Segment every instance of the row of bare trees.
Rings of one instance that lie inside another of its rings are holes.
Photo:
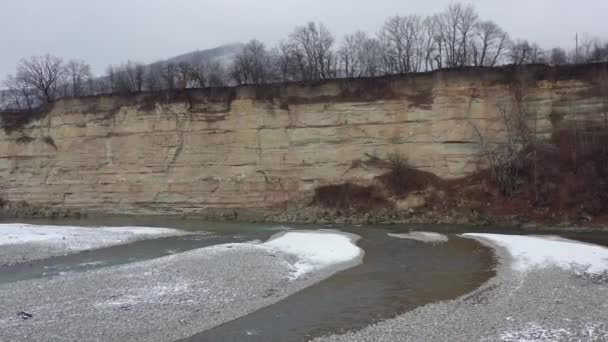
[[[17,67],[16,75],[9,75],[4,83],[6,90],[2,92],[2,103],[8,107],[20,110],[30,110],[46,103],[52,102],[55,98],[65,96],[81,96],[89,93],[88,89],[92,80],[91,66],[81,60],[71,60],[66,63],[60,58],[48,54],[43,56],[35,56],[21,61]]]
[[[179,62],[164,61],[148,65],[132,61],[108,67],[104,76],[93,78],[90,65],[80,60],[65,61],[50,55],[31,57],[20,62],[14,75],[9,75],[4,83],[5,91],[0,91],[0,107],[22,110],[30,110],[59,97],[114,93],[126,93],[249,84],[260,84],[289,81],[311,81],[347,77],[368,77],[429,71],[444,68],[475,66],[490,67],[505,64],[522,64],[543,63],[557,65],[572,63],[588,63],[608,61],[608,44],[587,36],[581,38],[576,50],[569,51],[559,48],[545,51],[537,44],[522,40],[512,40],[504,30],[494,22],[482,20],[471,5],[454,3],[440,13],[425,17],[414,15],[389,17],[376,35],[370,35],[361,31],[346,35],[338,45],[333,35],[323,24],[311,23],[296,27],[292,33],[271,50],[258,40],[248,42],[229,64],[205,58],[200,53]]]
[[[230,75],[230,81],[237,84],[254,84],[281,81],[329,79],[339,77],[373,77],[383,75],[430,71],[443,68],[453,68],[471,66],[490,67],[506,64],[518,65],[540,63],[559,65],[571,63],[588,63],[608,61],[608,44],[589,37],[582,37],[576,49],[569,51],[559,48],[545,51],[538,44],[523,40],[513,40],[497,23],[480,19],[473,6],[457,3],[451,5],[441,13],[425,17],[414,15],[390,17],[374,37],[362,31],[346,35],[339,46],[335,45],[336,40],[323,24],[311,23],[298,27],[276,48],[268,49],[258,41],[251,41],[234,61]]]
[[[198,56],[193,56],[190,60],[178,63],[170,62],[159,62],[148,65],[141,63],[129,61],[119,65],[111,66],[106,69],[106,76],[97,80],[97,88],[92,92],[97,93],[134,93],[146,91],[177,90],[175,89],[214,87],[226,85],[226,73],[220,62],[209,62]]]

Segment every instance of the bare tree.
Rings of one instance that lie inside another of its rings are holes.
[[[402,73],[415,72],[419,71],[425,56],[423,48],[424,44],[424,38],[423,21],[420,16],[413,15],[403,17],[397,16],[388,19],[381,30],[379,35],[380,39],[383,43],[389,67],[395,73]]]
[[[87,84],[92,78],[91,66],[84,61],[80,60],[72,59],[67,63],[66,67],[67,77],[70,83],[70,91],[72,96],[80,96],[88,94],[87,89]]]
[[[221,87],[226,85],[227,78],[226,71],[223,65],[220,62],[216,61],[215,62],[207,63],[206,66],[208,78],[208,86],[213,87]]]
[[[478,22],[478,15],[472,5],[464,5],[460,3],[452,4],[442,13],[437,18],[440,35],[440,39],[442,46],[445,50],[445,65],[449,67],[460,67],[470,65],[470,61],[469,46],[472,39],[473,33],[477,26]]]
[[[526,66],[522,65],[516,71],[516,76],[509,85],[511,96],[496,105],[499,115],[498,119],[501,124],[502,137],[501,141],[489,141],[486,134],[482,132],[478,126],[472,125],[480,147],[480,157],[487,162],[492,176],[502,195],[510,196],[516,191],[524,159],[532,158],[534,177],[536,186],[537,173],[536,116],[528,108],[527,101],[529,82]],[[522,155],[522,151],[528,147],[530,156]]]
[[[422,40],[421,51],[424,57],[424,71],[429,71],[435,68],[441,68],[441,50],[440,48],[441,44],[440,33],[438,28],[437,17],[435,16],[425,18],[422,22]]]
[[[599,75],[599,83],[598,81],[600,96],[602,100],[602,108],[604,119],[604,129],[608,129],[608,67],[604,66]]]
[[[509,55],[509,59],[512,64],[518,65],[540,63],[544,62],[544,52],[537,43],[530,44],[527,40],[518,40],[513,42],[511,46]]]
[[[379,40],[373,38],[369,38],[365,32],[359,31],[354,34],[345,36],[342,44],[337,53],[338,63],[338,68],[341,76],[350,77],[361,77],[366,76],[370,77],[377,76],[381,74],[383,51]]]
[[[368,38],[363,42],[362,51],[362,58],[361,67],[363,71],[363,76],[373,77],[381,75],[382,57],[383,53],[381,44],[379,40],[374,38]]]
[[[388,18],[379,34],[379,38],[382,43],[384,55],[384,67],[385,73],[389,74],[404,73],[408,72],[406,62],[405,43],[403,18],[399,16]]]
[[[116,71],[114,66],[111,65],[106,68],[106,75],[109,92],[109,93],[113,94],[117,89],[117,84]]]
[[[170,62],[165,62],[167,63],[163,63],[161,71],[161,76],[163,83],[162,88],[168,90],[175,90],[177,87],[178,76],[177,67],[174,63]]]
[[[550,52],[550,59],[549,61],[551,65],[563,65],[568,63],[568,57],[566,52],[563,48],[555,47],[557,48],[553,48]]]
[[[473,62],[475,66],[487,66],[491,67],[496,65],[504,53],[508,40],[508,36],[498,25],[491,21],[481,21],[475,28],[475,36],[471,43],[471,48],[473,55]]]
[[[301,78],[305,80],[310,80],[329,79],[335,77],[335,58],[332,49],[334,43],[334,39],[332,35],[323,24],[317,24],[311,22],[304,26],[298,26],[289,38],[290,43],[289,46],[293,50],[288,53],[296,58],[300,70]]]
[[[163,68],[163,63],[155,63],[150,65],[149,65],[144,76],[144,86],[147,91],[155,92],[163,89],[163,80],[162,76]]]
[[[361,77],[364,72],[364,45],[368,38],[364,32],[359,31],[354,34],[345,36],[342,45],[338,51],[337,54],[341,71],[345,77]]]
[[[9,75],[4,83],[7,90],[3,92],[5,95],[5,106],[10,109],[15,109],[19,111],[28,111],[32,110],[40,104],[39,99],[36,95],[36,93],[27,82],[20,78]]]
[[[178,88],[183,89],[192,88],[194,83],[191,78],[192,72],[192,65],[187,62],[183,61],[177,64],[177,70]]]
[[[137,91],[139,92],[143,91],[145,80],[146,66],[142,63],[136,63],[134,67],[134,78]]]
[[[130,60],[125,64],[121,65],[120,69],[122,78],[125,89],[131,92],[141,92],[143,89],[145,71],[145,67],[143,63],[135,62]]]
[[[111,66],[107,68],[107,77],[111,86],[111,93],[131,93],[143,91],[145,80],[146,68],[144,64],[137,62],[129,61],[127,63],[123,63],[117,66]]]
[[[48,54],[43,56],[34,56],[27,59],[22,59],[17,67],[17,71],[16,78],[28,88],[35,89],[39,100],[44,103],[49,103],[55,100],[57,88],[62,81],[65,75],[65,71],[62,59]]]
[[[193,57],[190,62],[189,77],[192,83],[192,86],[202,88],[206,87],[208,83],[208,66],[202,55],[198,54]]]
[[[575,52],[576,59],[575,63],[580,64],[585,64],[593,62],[593,51],[595,46],[599,45],[599,38],[592,37],[588,34],[585,34],[580,38],[578,46],[578,51]]]
[[[294,42],[290,41],[282,41],[279,46],[276,59],[278,64],[280,80],[285,81],[294,81],[303,79],[303,72],[306,68],[305,56],[298,48]]]
[[[271,58],[264,45],[262,42],[255,40],[250,41],[236,57],[232,65],[231,76],[237,84],[263,84],[273,80],[274,76],[272,75]]]
[[[597,41],[595,45],[591,54],[591,61],[596,63],[599,62],[608,62],[608,42],[603,43],[603,44],[598,41]]]

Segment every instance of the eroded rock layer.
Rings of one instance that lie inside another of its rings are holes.
[[[311,84],[300,83],[264,86],[181,91],[175,94],[147,94],[59,100],[48,113],[20,127],[7,126],[0,134],[0,192],[5,200],[112,213],[195,213],[210,208],[260,208],[276,205],[310,192],[318,186],[336,183],[369,181],[387,170],[361,161],[377,158],[382,159],[394,153],[404,156],[412,166],[447,179],[463,177],[483,167],[479,157],[480,139],[490,142],[501,141],[504,135],[504,113],[524,108],[535,119],[532,126],[540,138],[548,138],[558,128],[604,120],[607,107],[606,65],[558,68],[531,66],[524,72],[510,68],[450,70],[431,73],[374,79],[342,80]]]

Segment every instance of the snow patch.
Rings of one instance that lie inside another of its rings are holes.
[[[604,324],[586,324],[575,331],[562,328],[556,329],[545,328],[537,324],[532,323],[526,328],[522,330],[507,332],[500,335],[501,341],[508,342],[542,342],[565,341],[575,340],[578,341],[603,341],[608,336]]]
[[[306,231],[294,231],[280,234],[272,238],[261,246],[285,253],[296,257],[297,261],[292,264],[293,272],[290,279],[296,279],[308,273],[320,270],[327,267],[345,263],[354,262],[362,258],[364,252],[354,243],[360,238],[357,236],[338,232]]]
[[[608,272],[608,248],[561,238],[553,236],[529,236],[468,233],[470,234],[463,234],[464,237],[470,237],[488,241],[506,249],[513,258],[512,267],[516,270],[522,272],[526,272],[534,268],[556,266],[564,269],[573,270],[578,273],[601,275]]]
[[[54,226],[21,224],[17,223],[15,224],[0,224],[0,246],[5,245],[13,245],[29,243],[36,243],[60,247],[74,251],[79,251],[127,243],[137,240],[147,238],[180,235],[185,233],[175,229],[143,227],[98,227]]]
[[[406,239],[419,241],[429,243],[444,243],[449,241],[449,238],[445,235],[437,233],[431,232],[423,232],[414,231],[404,234],[396,234],[388,233],[388,236],[401,239]]]
[[[117,307],[132,306],[142,304],[154,304],[179,301],[183,303],[193,302],[190,298],[193,291],[208,293],[209,289],[201,288],[201,284],[191,283],[187,283],[183,281],[179,281],[175,283],[164,283],[128,289],[125,294],[117,295],[112,297],[107,301],[95,303],[95,307]]]
[[[87,262],[79,263],[78,266],[85,267],[93,267],[100,266],[106,264],[106,261],[93,261],[91,262]]]

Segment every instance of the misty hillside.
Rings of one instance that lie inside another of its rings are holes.
[[[244,48],[244,44],[238,43],[233,44],[229,44],[206,50],[198,50],[169,58],[163,61],[159,61],[151,64],[154,64],[164,62],[170,62],[176,64],[183,62],[190,62],[193,60],[204,60],[210,62],[220,62],[224,66],[229,65],[237,54]]]

